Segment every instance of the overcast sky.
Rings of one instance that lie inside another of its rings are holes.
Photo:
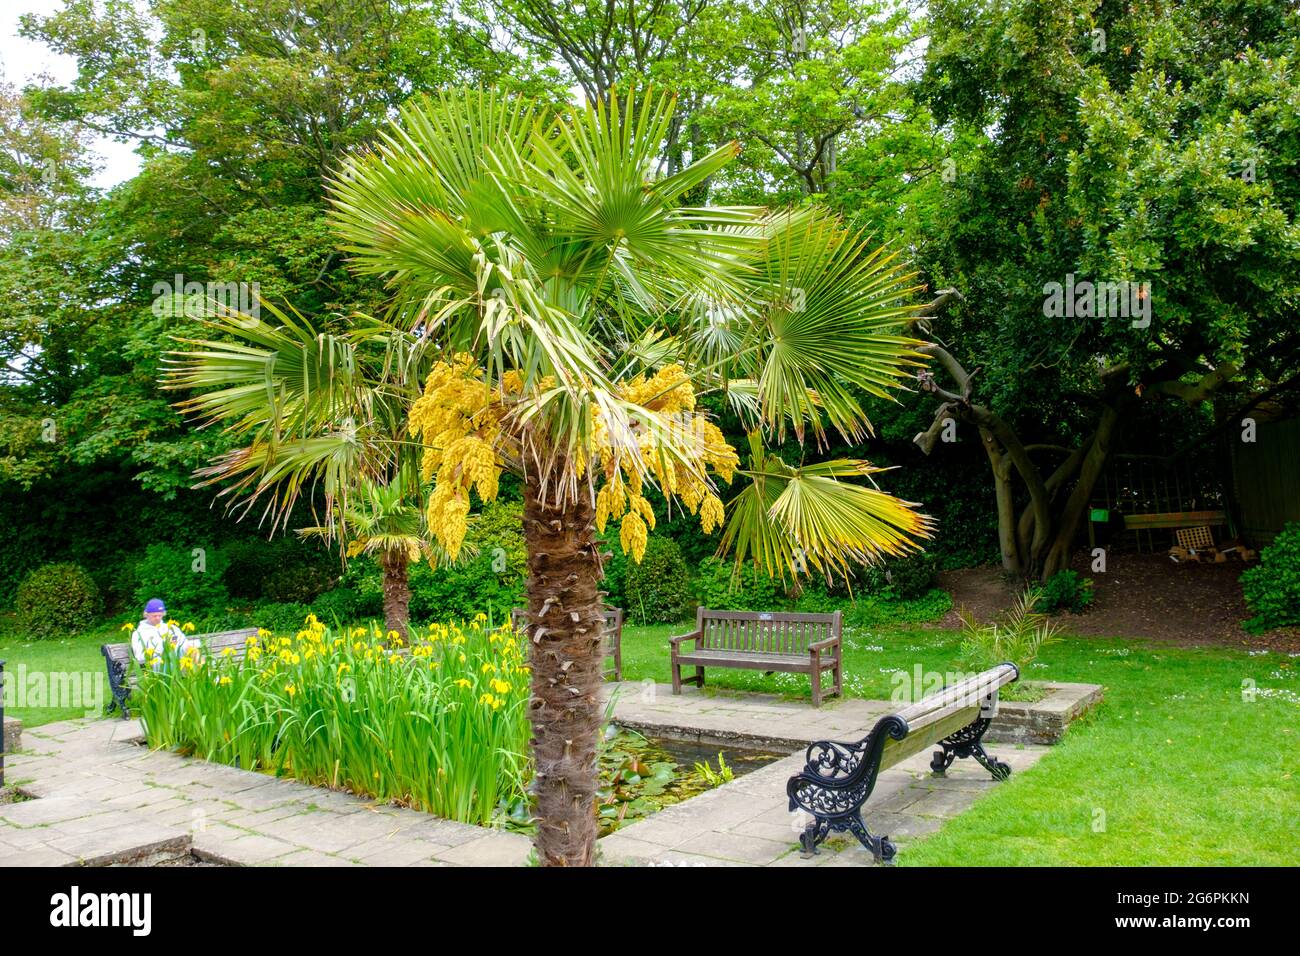
[[[57,55],[42,44],[18,36],[20,16],[25,13],[54,13],[63,7],[62,0],[4,0],[0,5],[0,74],[4,81],[21,89],[41,74],[49,74],[57,84],[67,84],[76,77],[75,61],[72,57]],[[102,169],[91,181],[93,185],[107,188],[129,179],[139,171],[140,162],[134,151],[134,142],[119,143],[109,138],[96,136],[92,143]]]

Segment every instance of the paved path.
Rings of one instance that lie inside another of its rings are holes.
[[[122,862],[169,863],[196,857],[218,863],[252,865],[523,865],[531,846],[526,836],[475,827],[325,789],[142,747],[137,721],[69,720],[23,731],[23,751],[7,759],[7,782],[37,799],[0,804],[0,866]],[[766,695],[719,693],[691,688],[674,697],[667,685],[617,684],[616,721],[644,732],[723,745],[747,745],[798,753],[628,826],[598,842],[603,864],[835,866],[872,864],[871,855],[846,837],[833,838],[817,856],[804,859],[797,844],[805,819],[788,811],[784,783],[803,766],[802,749],[814,739],[859,740],[891,705],[883,701],[832,700],[820,709]],[[974,761],[957,761],[944,779],[930,776],[928,749],[882,774],[864,816],[873,832],[890,836],[900,846],[939,827],[997,784]],[[1048,747],[994,744],[992,751],[1019,773],[1036,762]]]
[[[304,866],[365,865],[415,866],[458,865],[523,865],[532,847],[527,837],[444,820],[414,810],[370,802],[348,794],[146,748],[139,744],[139,723],[111,719],[66,721],[23,731],[23,752],[6,759],[6,782],[39,799],[0,805],[0,865],[53,865],[107,862],[138,854],[146,862],[161,862],[189,840],[197,857],[228,864]]]

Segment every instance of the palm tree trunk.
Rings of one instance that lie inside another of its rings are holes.
[[[405,641],[408,637],[409,607],[411,592],[409,587],[408,558],[404,552],[386,552],[379,558],[383,574],[383,599],[386,631],[396,631]]]
[[[538,824],[535,845],[542,866],[592,866],[597,829],[595,806],[597,745],[602,711],[600,702],[602,610],[599,563],[592,501],[585,499],[558,509],[543,502],[533,476],[524,487],[524,531],[528,554],[529,647],[532,678],[531,714]]]

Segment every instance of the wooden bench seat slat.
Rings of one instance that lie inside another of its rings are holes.
[[[969,678],[935,693],[899,711],[898,716],[902,717],[914,729],[922,724],[928,714],[948,707],[953,702],[966,697],[976,701],[1017,678],[1014,665],[1004,664],[974,677]]]
[[[977,704],[963,707],[952,707],[936,713],[936,717],[923,728],[914,729],[900,741],[888,738],[882,753],[880,768],[886,770],[967,726],[978,717],[980,708]]]

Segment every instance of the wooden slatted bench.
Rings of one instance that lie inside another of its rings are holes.
[[[820,741],[807,748],[805,769],[788,780],[789,810],[803,809],[815,818],[799,837],[805,854],[812,854],[831,831],[851,831],[879,862],[891,862],[897,849],[886,835],[872,835],[861,816],[862,807],[871,794],[879,773],[934,744],[943,748],[934,752],[930,766],[935,775],[942,775],[955,759],[972,757],[999,781],[1010,775],[1010,767],[985,752],[981,740],[996,712],[999,688],[1019,678],[1018,667],[1008,662],[959,682],[897,712],[880,718],[866,737],[855,743]]]
[[[108,709],[118,708],[123,719],[130,717],[127,701],[137,682],[137,677],[131,666],[133,662],[130,642],[101,645],[101,652],[106,660],[110,690],[113,698]],[[258,628],[244,629],[197,635],[195,639],[201,643],[208,657],[226,657],[241,662],[246,654],[248,638],[257,636]],[[231,654],[223,654],[228,648]]]
[[[700,608],[697,613],[697,626],[695,632],[670,639],[673,693],[680,694],[683,682],[703,687],[705,667],[726,667],[809,674],[811,682],[813,705],[819,708],[822,701],[821,674],[828,669],[833,672],[833,695],[842,694],[841,611],[830,614],[726,611]],[[682,665],[695,666],[695,676],[683,679],[680,674]],[[693,641],[693,650],[683,652],[681,644]]]
[[[1175,529],[1196,526],[1225,525],[1227,521],[1226,511],[1218,510],[1137,514],[1123,514],[1125,530]]]
[[[604,612],[603,651],[605,660],[612,660],[612,667],[605,667],[604,676],[611,677],[616,681],[622,681],[621,650],[621,637],[623,626],[624,614],[622,609],[606,607]],[[525,608],[512,608],[511,613],[511,623],[515,630],[522,632],[527,625],[528,613]]]

